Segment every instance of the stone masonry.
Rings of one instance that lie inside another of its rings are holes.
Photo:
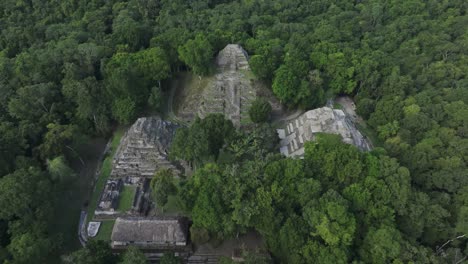
[[[113,167],[111,173],[111,178],[146,177],[152,177],[157,170],[165,168],[171,169],[178,175],[180,172],[179,168],[169,161],[168,154],[175,132],[178,126],[168,121],[164,121],[158,117],[144,117],[138,119],[128,130],[122,139],[114,157],[113,162]]]
[[[230,119],[236,127],[240,126],[243,118],[247,118],[250,105],[255,98],[256,92],[252,85],[250,80],[247,75],[251,74],[248,62],[248,56],[241,46],[234,44],[229,44],[218,54],[216,61],[218,72],[213,80],[203,92],[202,100],[197,114],[203,119],[208,113],[220,113],[224,114],[226,118]]]
[[[337,109],[333,109],[329,107],[323,107],[317,109],[311,110],[288,122],[285,128],[277,130],[280,140],[280,151],[284,156],[298,157],[302,158],[304,154],[304,144],[305,142],[314,140],[316,133],[328,133],[341,135],[343,142],[354,145],[363,150],[370,150],[370,146],[366,139],[362,135],[355,127],[353,123],[345,114],[342,110]]]

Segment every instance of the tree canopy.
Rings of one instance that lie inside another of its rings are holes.
[[[252,72],[271,87],[277,98],[290,109],[318,107],[336,95],[350,95],[355,100],[358,114],[367,121],[367,129],[376,133],[377,150],[364,154],[330,137],[319,136],[316,143],[307,144],[304,161],[277,157],[270,126],[258,125],[252,133],[236,132],[228,121],[214,116],[195,121],[193,126],[178,130],[171,152],[172,158],[187,160],[198,168],[180,193],[194,216],[194,224],[201,236],[229,236],[253,227],[263,235],[275,260],[287,263],[380,263],[444,263],[462,260],[466,255],[466,239],[453,239],[467,234],[467,201],[468,105],[468,50],[466,1],[404,0],[323,1],[317,0],[266,1],[258,0],[195,0],[191,1],[103,0],[19,1],[0,2],[0,205],[0,262],[14,263],[51,262],[67,251],[51,223],[58,208],[56,198],[67,193],[60,178],[71,173],[65,165],[76,163],[84,139],[95,136],[108,136],[116,124],[129,124],[150,106],[158,110],[166,93],[165,83],[177,70],[188,69],[198,75],[209,75],[213,56],[228,43],[241,44],[247,51]]]

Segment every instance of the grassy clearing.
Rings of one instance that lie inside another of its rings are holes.
[[[113,228],[115,221],[116,220],[107,220],[101,222],[101,225],[97,234],[96,237],[92,238],[93,240],[97,240],[110,241]]]
[[[106,182],[110,175],[112,167],[112,160],[115,153],[122,137],[124,133],[124,129],[118,129],[114,134],[112,139],[110,152],[105,159],[102,164],[101,170],[96,183],[94,190],[88,209],[88,221],[92,220],[94,217],[94,212],[97,206],[97,203],[102,191],[104,188]]]
[[[124,186],[120,194],[118,207],[117,208],[118,211],[123,212],[129,211],[132,207],[134,196],[135,196],[136,188],[135,186]]]

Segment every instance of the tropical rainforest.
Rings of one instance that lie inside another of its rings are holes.
[[[254,229],[263,236],[273,260],[282,263],[463,263],[468,255],[468,5],[465,0],[290,0],[286,1],[242,0],[3,0],[0,6],[0,263],[56,263],[65,253],[75,263],[144,263],[137,251],[131,249],[120,259],[107,253],[106,245],[96,242],[78,251],[65,247],[65,236],[55,229],[60,199],[70,191],[78,175],[69,167],[72,162],[80,159],[79,146],[91,138],[109,136],[115,126],[129,124],[149,108],[159,110],[164,103],[165,85],[176,72],[188,70],[197,75],[210,75],[213,56],[228,43],[240,43],[250,54],[250,67],[255,75],[269,85],[277,98],[290,109],[309,109],[323,105],[327,99],[336,95],[348,95],[354,98],[358,112],[377,135],[374,150],[366,153],[340,142],[338,137],[325,134],[307,145],[304,160],[288,159],[277,154],[274,131],[265,121],[265,104],[258,103],[259,113],[251,113],[259,123],[252,131],[236,131],[230,122],[217,115],[194,122],[192,126],[179,130],[171,152],[173,158],[189,161],[198,169],[183,183],[178,194],[193,218],[192,239],[202,241],[212,238],[223,239]]]

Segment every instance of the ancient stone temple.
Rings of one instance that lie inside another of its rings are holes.
[[[252,102],[256,96],[256,92],[252,85],[248,76],[251,72],[248,63],[248,56],[241,46],[236,44],[230,44],[220,51],[216,59],[216,63],[218,71],[214,78],[203,91],[202,98],[198,111],[198,115],[203,118],[210,113],[222,113],[227,118],[231,120],[235,126],[240,127],[243,118],[248,118],[248,110]]]
[[[168,154],[175,132],[178,126],[168,121],[165,121],[158,117],[144,117],[138,119],[128,130],[122,139],[113,160],[113,165],[111,173],[111,178],[125,178],[128,182],[128,178],[141,177],[152,177],[157,170],[167,168],[172,169],[176,175],[180,173],[179,167],[169,161]]]
[[[342,110],[337,109],[333,109],[329,107],[324,107],[312,110],[311,110],[288,122],[285,128],[277,130],[280,140],[280,151],[284,156],[303,157],[304,153],[304,143],[315,139],[314,138],[316,133],[328,133],[341,135],[343,142],[354,145],[363,150],[370,150],[370,146],[368,142],[356,128],[353,123]]]

